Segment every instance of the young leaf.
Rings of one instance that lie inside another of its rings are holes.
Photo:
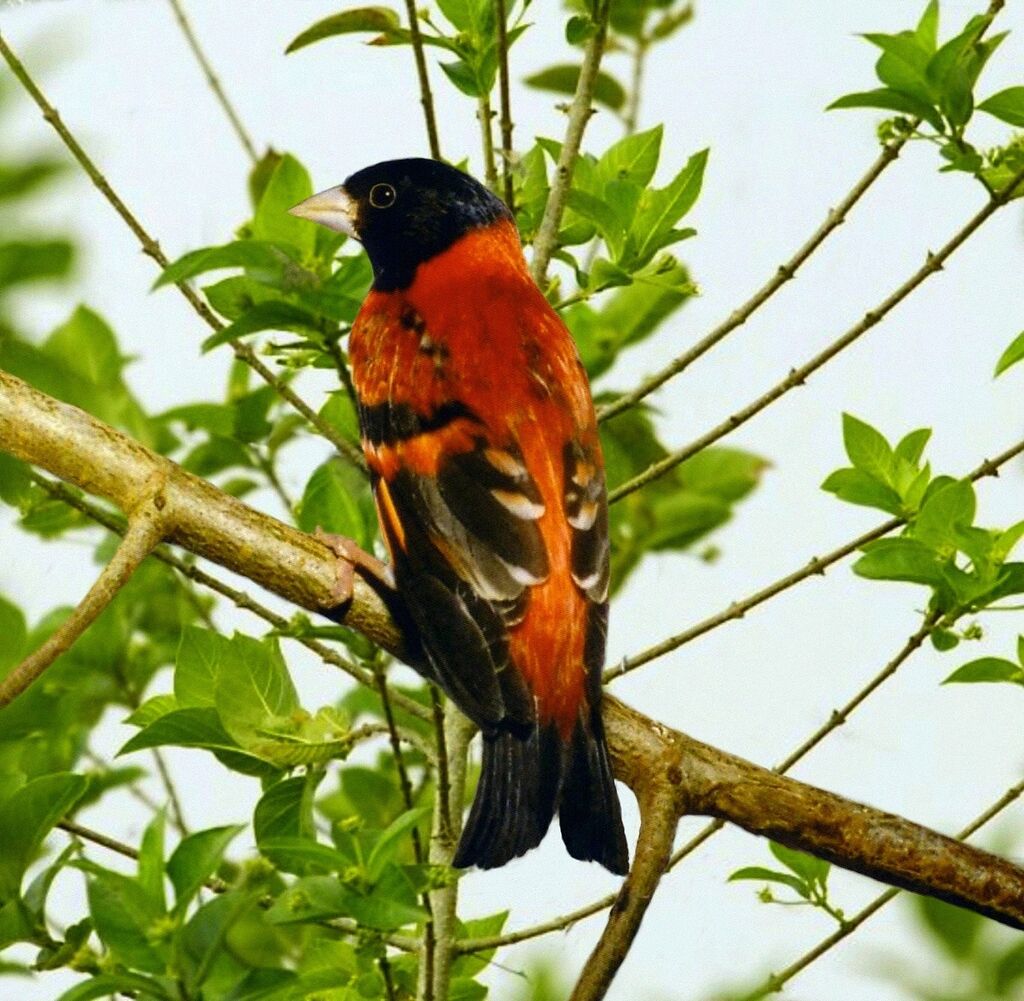
[[[1024,670],[1020,665],[1005,659],[993,657],[984,657],[968,662],[951,674],[941,683],[974,683],[1013,682],[1024,685]]]
[[[150,973],[164,973],[167,961],[162,949],[153,943],[149,933],[156,922],[165,915],[163,911],[137,881],[121,874],[83,863],[79,863],[89,874],[87,885],[89,908],[98,937],[125,965]]]
[[[996,93],[978,105],[978,110],[984,111],[1017,128],[1024,128],[1024,86],[1015,86]]]
[[[575,95],[580,69],[577,64],[560,64],[546,69],[527,77],[524,81],[527,85],[539,89],[567,95]],[[604,71],[599,71],[595,84],[593,94],[594,101],[618,112],[623,108],[626,100],[626,92],[620,83]]]
[[[772,870],[757,866],[749,866],[735,871],[728,878],[728,882],[747,880],[778,883],[786,886],[793,890],[801,897],[806,899],[809,895],[809,889],[806,882],[797,876]]]
[[[879,509],[895,515],[903,515],[903,506],[900,496],[891,487],[879,482],[863,470],[849,467],[837,470],[830,474],[822,484],[821,489],[834,494],[840,499],[850,503]]]
[[[236,319],[204,340],[201,347],[204,353],[220,345],[247,335],[265,330],[318,331],[318,319],[304,309],[282,300],[271,299],[256,304]]]
[[[393,860],[397,852],[401,838],[414,828],[432,810],[428,805],[411,809],[403,813],[385,829],[375,843],[366,864],[367,878],[374,883],[382,874],[384,867]]]
[[[942,131],[943,125],[941,117],[932,105],[912,95],[889,88],[881,88],[872,91],[851,93],[843,96],[829,104],[826,110],[872,108],[892,111],[925,120],[938,131]]]
[[[994,375],[999,376],[1012,366],[1024,359],[1024,331],[1022,331],[1014,340],[1004,352],[997,363]],[[1024,87],[1020,89],[1024,92]]]
[[[910,432],[901,439],[894,451],[897,458],[905,460],[913,466],[917,466],[923,454],[924,449],[930,439],[932,433],[931,429],[921,428]]]
[[[215,687],[216,710],[225,729],[242,747],[249,748],[260,739],[259,731],[275,717],[286,717],[299,708],[298,697],[275,638],[261,642],[237,632],[231,639],[230,647],[220,666]]]
[[[42,776],[29,781],[0,802],[0,843],[3,847],[0,857],[0,899],[12,897],[18,894],[24,872],[32,861],[46,836],[55,824],[64,817],[85,792],[87,781],[83,776],[62,772]]]
[[[199,891],[205,881],[212,876],[218,867],[226,849],[235,836],[243,829],[243,825],[232,825],[200,831],[183,839],[172,854],[167,864],[167,872],[175,891],[175,909],[180,915]]]
[[[165,863],[164,859],[165,841],[166,813],[162,808],[156,814],[144,832],[139,851],[138,866],[138,883],[161,913],[166,910],[164,883]]]
[[[186,626],[182,631],[175,664],[174,687],[175,697],[180,708],[214,706],[214,692],[219,665],[230,653],[231,640],[213,631],[193,626]]]
[[[888,442],[877,430],[848,413],[844,413],[842,418],[844,447],[853,466],[879,482],[887,485],[891,483],[894,471],[894,454]]]
[[[919,583],[937,587],[944,586],[943,565],[934,550],[913,538],[882,539],[866,548],[866,552],[854,565],[854,571],[864,578]]]
[[[627,136],[614,144],[600,157],[596,166],[597,175],[602,185],[613,181],[629,181],[641,188],[645,187],[650,183],[658,164],[663,134],[663,126],[659,125],[651,129]]]
[[[708,153],[707,148],[691,156],[680,172],[665,188],[658,190],[649,190],[644,193],[631,233],[637,242],[636,260],[638,264],[646,263],[663,244],[661,240],[692,207],[700,194]]]
[[[252,234],[254,239],[282,243],[298,249],[303,258],[313,258],[316,236],[315,227],[307,221],[288,214],[288,209],[312,195],[312,184],[306,168],[290,154],[284,154],[274,170],[261,197],[252,222]]]
[[[249,270],[262,271],[269,275],[280,275],[289,259],[284,247],[274,242],[246,239],[219,246],[198,249],[187,253],[167,266],[153,284],[153,289],[185,281],[210,271],[241,267]]]
[[[349,33],[372,32],[388,35],[401,28],[401,22],[397,13],[387,7],[374,6],[347,10],[320,20],[294,38],[285,49],[285,54],[290,54],[323,39]]]

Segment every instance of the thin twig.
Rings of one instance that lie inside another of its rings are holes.
[[[45,120],[50,124],[93,183],[138,239],[144,253],[156,262],[161,269],[166,269],[170,263],[159,244],[143,226],[117,193],[62,120],[58,112],[49,102],[13,51],[0,34],[0,53],[19,81],[40,109]],[[249,345],[236,339],[229,342],[235,356],[250,367],[342,454],[359,468],[366,471],[361,453],[340,435],[291,389],[285,380],[275,375],[258,357]],[[177,282],[176,286],[199,316],[215,331],[222,330],[224,325],[188,282]]]
[[[642,473],[618,487],[609,494],[609,502],[614,503],[659,478],[686,460],[732,432],[796,387],[804,384],[810,376],[879,323],[891,310],[906,298],[933,274],[942,269],[945,263],[988,219],[1009,202],[1024,181],[1024,170],[1017,172],[1012,180],[935,253],[929,253],[924,264],[893,292],[836,340],[802,365],[791,370],[785,378],[755,400],[691,443],[651,465]]]
[[[607,670],[603,676],[606,683],[658,658],[702,636],[725,623],[743,618],[749,611],[810,577],[823,575],[828,568],[869,543],[890,533],[906,524],[905,518],[892,518],[821,557],[815,557],[798,569],[711,616],[625,660],[620,664]],[[990,459],[986,459],[966,476],[973,482],[989,476],[997,476],[1001,467],[1024,453],[1024,439]]]
[[[498,179],[493,138],[493,114],[488,96],[484,95],[478,99],[477,116],[481,130],[482,150],[485,172],[485,183],[490,190],[496,192],[498,187]]]
[[[205,77],[210,88],[226,115],[236,135],[253,164],[259,162],[259,155],[251,138],[232,103],[229,99],[201,46],[180,0],[168,0],[185,38]]]
[[[871,917],[903,891],[891,887],[878,896],[860,911],[846,920],[835,932],[825,938],[816,946],[778,973],[772,974],[756,989],[744,997],[741,1001],[755,1001],[781,991],[784,986],[814,962],[855,932]],[[1024,781],[1011,788],[956,836],[958,840],[966,840],[1024,794]]]
[[[108,606],[163,537],[165,527],[161,514],[163,504],[158,485],[153,496],[132,512],[123,538],[111,560],[103,569],[86,595],[68,617],[44,643],[8,673],[0,682],[0,708],[7,706],[41,676],[58,657],[69,649]]]
[[[495,0],[495,6],[498,29],[498,58],[500,101],[500,113],[503,196],[510,211],[515,213],[513,175],[513,122],[511,108],[511,93],[509,67],[509,48],[507,32],[507,7],[506,0]]]
[[[638,125],[644,66],[647,52],[650,44],[649,39],[643,35],[641,29],[641,35],[636,40],[632,54],[633,58],[631,83],[626,112],[623,119],[625,134],[630,135],[634,134]]]
[[[420,91],[426,129],[431,157],[436,160],[442,159],[434,108],[423,41],[414,0],[406,0],[406,8]]]
[[[531,273],[537,284],[543,288],[551,258],[557,249],[559,228],[571,186],[585,128],[593,112],[592,104],[593,92],[605,47],[611,0],[601,0],[594,18],[596,30],[587,43],[575,94],[570,107],[568,124],[543,216],[534,241]]]

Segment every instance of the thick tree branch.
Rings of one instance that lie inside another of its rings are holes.
[[[251,138],[240,117],[223,88],[221,83],[203,49],[180,0],[168,0],[187,43],[203,73],[207,83],[228,119],[233,130],[249,158],[254,164],[258,162],[259,155]]]
[[[841,336],[800,366],[792,369],[786,377],[759,397],[689,444],[654,463],[643,472],[610,492],[609,502],[613,503],[659,478],[686,460],[732,432],[796,387],[804,384],[808,378],[874,327],[892,310],[930,277],[942,268],[947,260],[990,218],[1011,200],[1024,182],[1024,170],[1018,172],[999,194],[989,199],[983,207],[935,253],[928,253],[924,264],[895,290]]]
[[[593,112],[592,105],[593,93],[605,47],[611,0],[602,0],[595,15],[596,31],[587,43],[574,97],[569,110],[569,119],[548,198],[533,246],[532,275],[538,286],[545,287],[548,266],[558,246],[558,232],[572,182],[585,128]]]
[[[1024,927],[1024,871],[997,857],[960,844],[906,820],[776,774],[654,722],[609,696],[605,703],[605,718],[616,775],[632,787],[643,806],[656,791],[670,788],[676,817],[692,813],[713,816],[886,882],[945,899],[1015,927]],[[335,579],[335,556],[316,540],[251,509],[81,411],[45,396],[11,375],[0,373],[0,448],[48,470],[131,511],[143,499],[154,476],[162,476],[169,539],[246,576],[298,605],[316,611],[330,610]],[[354,598],[347,612],[336,617],[415,665],[417,657],[415,637],[404,637],[384,601],[371,586],[357,577]],[[625,907],[618,926],[633,935],[655,881],[645,873],[636,909]],[[601,968],[614,969],[618,946],[613,942],[602,948]],[[458,815],[462,799],[457,775],[451,775],[452,819]]]
[[[36,650],[10,671],[0,682],[0,708],[6,706],[36,681],[55,660],[69,649],[112,601],[145,559],[161,540],[165,531],[161,485],[158,481],[151,484],[151,493],[132,509],[126,531],[114,555],[83,599],[56,631]]]

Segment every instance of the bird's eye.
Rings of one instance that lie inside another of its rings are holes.
[[[369,202],[374,208],[381,209],[385,209],[391,207],[395,202],[397,198],[397,194],[395,188],[389,184],[385,183],[378,183],[371,188],[369,194]]]

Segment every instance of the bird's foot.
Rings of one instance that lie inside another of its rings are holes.
[[[357,569],[370,576],[390,590],[394,589],[394,579],[390,568],[360,547],[354,540],[341,535],[326,533],[318,526],[313,536],[329,548],[338,558],[337,579],[331,596],[335,607],[349,602],[352,597],[355,573]]]

